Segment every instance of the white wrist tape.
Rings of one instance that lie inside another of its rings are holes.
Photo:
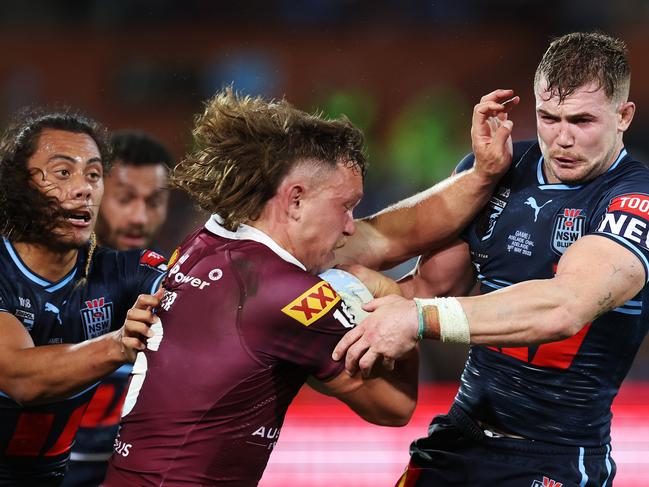
[[[470,344],[470,330],[468,320],[464,311],[461,305],[457,299],[453,297],[448,298],[419,299],[420,306],[433,306],[437,307],[439,319],[440,331],[440,341],[444,342]]]

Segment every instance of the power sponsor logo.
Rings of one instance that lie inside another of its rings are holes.
[[[309,326],[323,316],[337,304],[341,299],[336,293],[330,284],[324,281],[321,281],[315,285],[284,307],[281,311],[292,318],[304,325]]]
[[[583,209],[568,208],[564,208],[562,213],[556,215],[552,232],[552,248],[556,253],[563,254],[567,248],[584,234],[586,218]]]
[[[201,278],[180,272],[180,265],[187,259],[187,255],[180,258],[177,264],[170,269],[167,280],[179,284],[187,284],[198,289],[202,290],[206,287],[210,286],[211,282],[219,281],[223,276],[223,271],[219,268],[215,268],[209,271],[207,277],[210,282]]]
[[[605,215],[597,230],[598,232],[611,233],[619,236],[641,246],[649,250],[649,195],[643,194],[627,194],[612,199]]]
[[[80,312],[85,331],[86,339],[91,339],[105,334],[110,331],[113,314],[113,302],[106,302],[104,297],[94,299],[85,301],[86,307],[81,309]]]
[[[144,250],[140,258],[140,265],[144,265],[155,269],[163,272],[167,270],[166,258],[162,255],[156,252],[149,250]]]

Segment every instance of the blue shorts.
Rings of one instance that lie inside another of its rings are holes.
[[[480,487],[484,486],[515,487],[527,486],[536,487],[610,487],[616,471],[615,464],[610,455],[610,445],[596,448],[586,448],[556,445],[537,441],[504,437],[490,437],[468,416],[458,407],[454,405],[447,415],[436,416],[429,428],[429,436],[415,441],[411,446],[411,460],[406,471],[396,485],[400,487],[429,486],[445,486]]]
[[[105,477],[108,464],[108,460],[95,462],[93,461],[71,461],[64,482],[61,487],[97,487],[101,484]]]

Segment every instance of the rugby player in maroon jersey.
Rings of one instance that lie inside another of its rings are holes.
[[[144,485],[257,485],[277,439],[288,405],[304,382],[345,402],[364,419],[382,425],[405,425],[414,409],[417,393],[417,351],[399,364],[378,365],[370,379],[344,373],[344,366],[331,360],[332,347],[354,324],[354,317],[328,283],[315,276],[334,262],[334,252],[355,230],[352,211],[361,198],[366,163],[361,132],[346,119],[328,120],[299,111],[283,100],[274,101],[238,96],[228,89],[212,98],[194,128],[194,151],[175,169],[173,180],[214,216],[183,242],[171,260],[153,337],[135,363],[119,434],[103,486]],[[488,194],[498,170],[485,176],[477,169],[431,192],[457,222],[466,222]],[[442,230],[439,238],[449,237],[454,231]]]

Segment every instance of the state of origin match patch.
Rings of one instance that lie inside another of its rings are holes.
[[[308,326],[323,316],[340,301],[340,298],[333,289],[330,284],[324,281],[321,281],[315,285],[284,307],[281,311],[302,324]]]

